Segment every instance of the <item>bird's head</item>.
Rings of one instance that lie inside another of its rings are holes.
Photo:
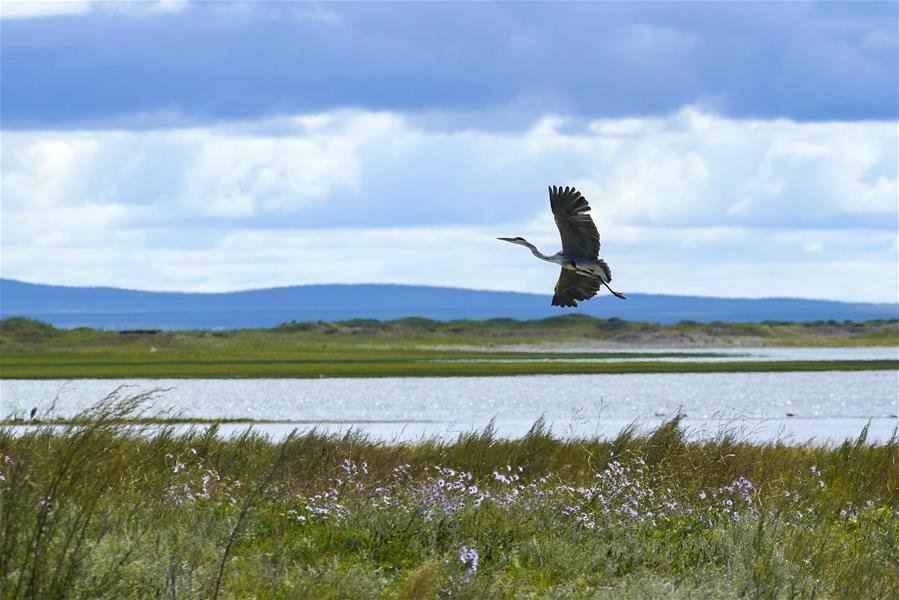
[[[499,237],[498,240],[520,245],[528,245],[528,241],[521,237]]]

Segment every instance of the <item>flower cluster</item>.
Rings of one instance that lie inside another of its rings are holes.
[[[18,464],[18,462],[10,456],[6,454],[2,454],[0,457],[0,466],[8,467]],[[6,481],[7,478],[3,471],[0,471],[0,482]]]
[[[367,489],[360,479],[360,475],[368,475],[368,465],[365,461],[361,466],[349,459],[345,459],[340,466],[342,473],[328,481],[329,485],[324,491],[310,496],[298,496],[299,507],[288,510],[285,515],[300,522],[331,519],[342,520],[348,515],[348,509],[340,502],[341,495],[354,494],[365,496],[372,495],[379,499],[383,505],[391,505],[390,491],[393,486],[378,486],[371,490]],[[373,506],[379,507],[377,500]]]
[[[473,478],[471,473],[450,468],[446,468],[438,465],[430,468],[435,474],[429,476],[422,482],[409,488],[410,494],[413,501],[427,521],[431,521],[436,517],[450,517],[458,511],[467,506],[479,506],[490,495],[481,491],[478,486],[471,483]]]
[[[308,498],[306,503],[303,507],[309,518],[314,519],[323,519],[332,518],[341,520],[347,516],[348,512],[345,506],[339,502],[339,493],[337,489],[332,487],[319,494],[314,495]],[[305,515],[297,513],[297,520],[305,520]]]
[[[432,528],[436,536],[459,535],[480,510],[507,512],[509,519],[535,519],[589,531],[629,527],[654,536],[670,531],[712,529],[720,525],[757,517],[761,504],[755,484],[743,476],[721,485],[698,488],[674,483],[664,471],[647,464],[641,457],[622,459],[613,455],[583,483],[574,486],[554,472],[533,474],[521,466],[508,464],[477,477],[470,471],[437,464],[415,470],[407,464],[397,466],[385,476],[375,477],[368,464],[345,460],[320,480],[317,494],[292,496],[292,506],[283,515],[304,527],[314,523],[340,523],[356,516],[381,519],[420,531]],[[445,583],[440,591],[444,596],[463,593],[479,573],[481,557],[471,543],[461,546],[444,560]],[[811,509],[805,499],[801,500],[797,489],[807,496],[807,485],[796,488],[778,489],[774,494],[783,494],[784,502],[777,502],[772,516],[777,520],[808,523]],[[867,506],[848,506],[840,515],[853,523],[876,513],[874,503]],[[813,476],[811,493],[826,488],[825,478],[815,465],[804,473]]]
[[[459,551],[458,559],[461,566],[465,571],[459,576],[447,575],[447,585],[440,590],[441,594],[449,596],[462,591],[464,586],[470,582],[478,570],[479,556],[478,551],[464,544]],[[453,568],[452,562],[448,560],[443,562],[447,567]]]
[[[742,515],[753,509],[754,485],[744,476],[720,488],[700,492],[696,500],[691,501],[677,494],[660,479],[651,473],[643,459],[638,458],[627,464],[612,459],[595,477],[592,485],[571,486],[549,473],[528,482],[523,479],[524,467],[508,465],[494,471],[489,482],[476,482],[471,472],[438,465],[424,468],[424,478],[413,478],[408,464],[397,467],[388,481],[365,484],[359,477],[368,474],[367,465],[345,460],[340,466],[341,473],[332,479],[325,491],[306,497],[298,497],[298,507],[285,513],[299,521],[344,518],[349,514],[350,497],[363,503],[370,510],[397,510],[407,513],[418,513],[426,522],[447,521],[466,509],[476,509],[486,503],[508,511],[527,511],[571,518],[575,524],[591,529],[610,524],[658,526],[674,518],[687,516],[698,518],[710,528],[715,519],[724,517],[739,521]]]
[[[171,465],[170,470],[172,477],[172,482],[168,490],[168,497],[177,505],[182,505],[210,499],[212,495],[212,488],[222,482],[222,478],[216,470],[210,466],[199,456],[195,448],[190,448],[188,456],[182,457],[170,453],[166,456]],[[230,486],[226,485],[221,488],[233,506],[238,501],[230,492]],[[240,487],[240,481],[230,482],[236,487]]]
[[[817,482],[820,488],[824,488],[825,484],[822,478],[823,474],[819,471],[816,465],[812,465],[810,468],[811,473],[817,478]]]

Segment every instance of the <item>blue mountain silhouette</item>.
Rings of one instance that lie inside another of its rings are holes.
[[[60,327],[86,326],[106,329],[151,328],[174,329],[206,329],[271,327],[287,321],[343,320],[357,318],[393,319],[412,316],[442,320],[499,318],[532,319],[576,313],[600,317],[666,323],[688,320],[703,322],[719,321],[754,322],[769,320],[791,321],[896,319],[899,305],[892,303],[856,303],[790,298],[752,299],[644,294],[632,293],[625,302],[610,296],[598,297],[573,310],[550,307],[550,295],[405,285],[365,284],[304,285],[221,293],[152,292],[106,287],[73,287],[36,284],[0,278],[0,317],[24,316],[42,320]]]

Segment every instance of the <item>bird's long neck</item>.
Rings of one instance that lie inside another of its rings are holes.
[[[530,249],[530,250],[536,257],[549,262],[554,262],[551,257],[543,254],[532,244],[529,242],[525,241],[524,245]]]

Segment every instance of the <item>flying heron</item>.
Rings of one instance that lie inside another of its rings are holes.
[[[559,231],[562,243],[562,251],[552,255],[544,255],[537,248],[522,237],[507,238],[501,237],[496,239],[527,247],[537,258],[560,265],[562,269],[557,283],[552,301],[552,306],[577,307],[577,301],[587,300],[595,296],[602,284],[618,298],[625,299],[623,294],[614,290],[608,285],[611,281],[611,272],[606,262],[598,257],[600,246],[600,239],[598,231],[589,214],[590,208],[585,198],[574,187],[562,187],[550,186],[549,191],[551,208]]]

